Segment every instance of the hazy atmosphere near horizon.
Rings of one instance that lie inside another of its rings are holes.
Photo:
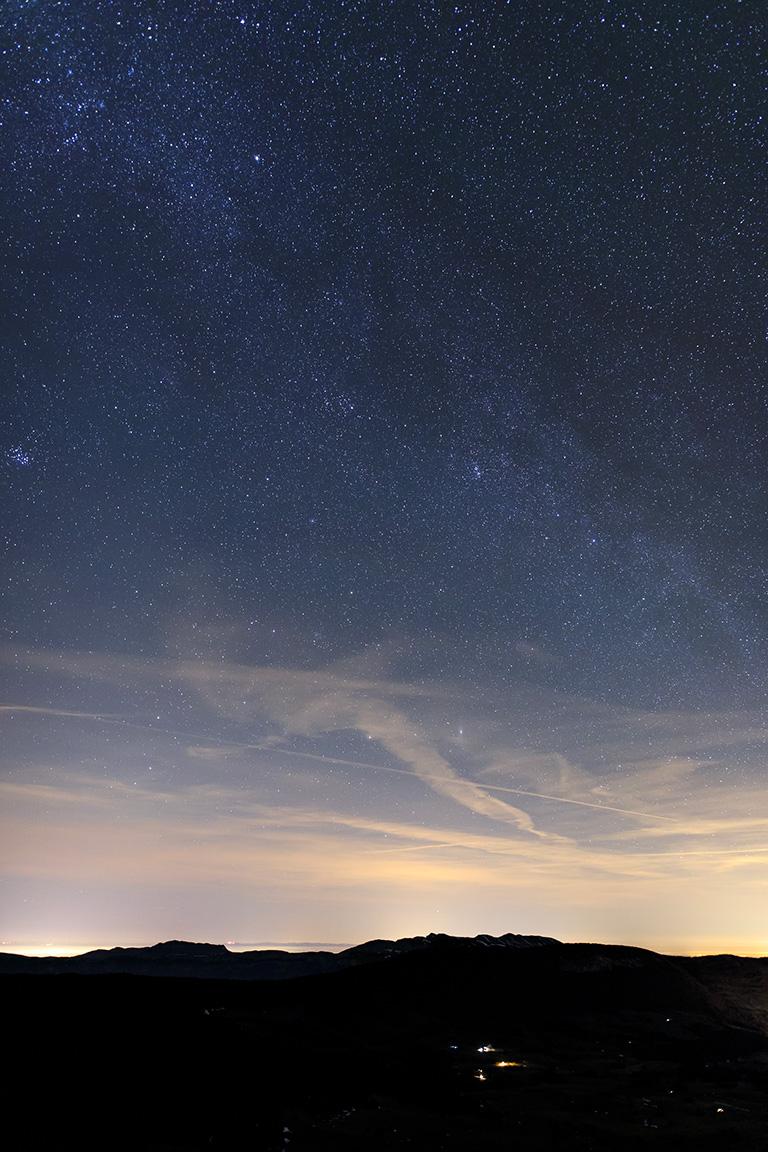
[[[764,908],[768,883],[768,408],[764,229],[766,180],[765,5],[754,3],[420,3],[45,0],[2,6],[0,40],[5,69],[0,158],[3,419],[0,438],[3,606],[0,638],[1,842],[0,950],[48,951],[165,939],[350,944],[374,937],[518,932],[642,945],[663,951],[768,953]]]

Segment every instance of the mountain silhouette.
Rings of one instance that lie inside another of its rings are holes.
[[[6,1086],[9,1128],[17,1117],[29,1134],[24,1147],[171,1151],[252,1147],[269,1152],[378,1152],[416,1148],[463,1152],[523,1148],[528,1152],[615,1152],[768,1149],[768,960],[733,957],[669,957],[643,949],[599,944],[564,944],[552,939],[512,934],[463,938],[432,934],[398,940],[373,940],[338,953],[271,950],[234,954],[221,944],[169,941],[146,948],[107,949],[65,959],[1,955],[5,1043],[13,1058]]]
[[[146,947],[119,947],[96,950],[72,957],[30,957],[0,952],[0,974],[57,974],[76,973],[85,975],[105,973],[224,979],[281,979],[330,972],[415,951],[431,951],[484,948],[519,949],[559,943],[551,938],[508,934],[498,937],[484,935],[466,938],[437,934],[394,940],[373,940],[336,953],[323,951],[291,952],[278,949],[263,949],[233,953],[223,944],[171,940]]]

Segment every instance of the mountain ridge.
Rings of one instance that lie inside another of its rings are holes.
[[[674,957],[624,945],[572,944],[515,934],[461,938],[434,933],[398,941],[372,940],[341,953],[229,952],[224,945],[171,940],[143,949],[100,950],[80,958],[0,957],[0,973],[5,972],[6,1037],[16,1073],[8,1098],[21,1100],[25,1117],[39,1109],[38,1078],[29,1074],[44,1052],[66,1045],[67,1059],[50,1064],[44,1119],[50,1138],[34,1147],[56,1146],[56,1130],[81,1091],[86,1068],[90,1095],[101,1110],[84,1147],[95,1147],[117,1114],[126,1128],[119,1151],[243,1147],[255,1135],[265,1152],[284,1150],[286,1132],[297,1152],[387,1152],[400,1147],[427,1147],[449,1152],[498,1152],[515,1144],[537,1152],[567,1147],[575,1152],[727,1152],[768,1147],[765,1095],[768,1084],[768,960],[733,957]]]
[[[330,976],[394,965],[417,975],[425,965],[439,974],[443,969],[465,966],[473,970],[502,965],[511,979],[532,967],[551,973],[551,980],[559,986],[576,975],[609,981],[633,978],[636,984],[663,978],[679,986],[679,995],[690,1000],[699,988],[710,1009],[716,1003],[718,1013],[768,1034],[768,959],[724,955],[700,957],[669,956],[637,947],[594,943],[564,943],[553,938],[507,932],[497,937],[486,933],[467,938],[440,933],[394,939],[373,939],[335,953],[320,949],[295,952],[267,948],[232,953],[225,944],[171,939],[144,947],[121,947],[98,949],[72,957],[33,957],[0,952],[0,976],[124,976],[258,982],[279,982]]]
[[[455,937],[442,933],[430,933],[424,936],[370,940],[335,953],[319,949],[293,953],[279,949],[260,949],[232,952],[223,944],[170,939],[149,946],[102,948],[69,957],[24,956],[12,953],[0,953],[0,974],[93,974],[106,973],[234,979],[282,979],[344,969],[348,967],[386,959],[416,951],[444,951],[481,948],[515,950],[561,944],[554,938],[507,933],[498,937],[482,934],[475,937]]]

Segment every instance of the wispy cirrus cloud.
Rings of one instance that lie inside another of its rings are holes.
[[[282,891],[289,906],[302,901],[301,890],[350,906],[390,905],[395,891],[416,906],[461,905],[470,918],[479,899],[522,902],[532,916],[539,905],[589,910],[598,931],[606,908],[619,926],[630,908],[650,927],[662,906],[668,930],[698,909],[698,933],[715,908],[726,930],[744,940],[750,933],[750,906],[768,884],[765,792],[760,773],[764,731],[758,715],[746,713],[637,713],[601,702],[512,689],[465,693],[460,685],[411,684],[362,659],[313,670],[268,668],[224,661],[134,660],[86,653],[26,653],[24,667],[60,684],[60,699],[76,699],[81,708],[3,704],[47,755],[18,761],[2,789],[8,874],[28,881],[52,875],[124,885],[139,881],[148,892],[172,884],[213,891],[218,885],[265,900]],[[602,934],[634,939],[638,919]],[[49,727],[61,740],[40,743]]]

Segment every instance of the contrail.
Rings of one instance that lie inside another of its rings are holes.
[[[144,724],[115,716],[22,705],[0,704],[0,712],[22,712],[92,720],[180,738],[186,741],[197,740],[227,748],[261,751],[273,755],[280,755],[405,776],[425,780],[433,779],[442,782],[441,778],[427,773],[421,773],[418,778],[412,770],[373,763],[278,747],[271,744],[243,742],[199,733],[186,732]],[[525,790],[509,786],[493,785],[461,777],[464,782],[492,792],[500,792],[524,796],[562,804],[566,804],[646,819],[675,823],[680,823],[677,819],[659,814],[643,812],[602,804]]]
[[[676,818],[601,804],[534,792],[507,786],[492,785],[462,777],[466,782],[487,790],[521,795],[559,803],[563,803],[649,819],[678,823]],[[293,750],[260,744],[238,744],[221,740],[222,744],[280,754],[305,758],[354,767],[399,774],[413,778],[415,773],[409,770],[365,762],[327,756],[322,754]],[[423,780],[430,779],[431,774],[421,773],[419,778]],[[431,777],[437,780],[441,777]]]
[[[547,800],[576,805],[607,811],[642,817],[650,819],[662,820],[674,823],[679,823],[678,819],[658,814],[652,814],[596,803],[583,801],[562,797],[558,797],[505,786],[494,786],[486,784],[480,785],[492,791],[500,791]]]
[[[115,723],[129,723],[117,717],[107,715],[53,708],[51,707],[8,704],[0,704],[0,712],[15,713],[28,713],[51,716],[76,718]]]

